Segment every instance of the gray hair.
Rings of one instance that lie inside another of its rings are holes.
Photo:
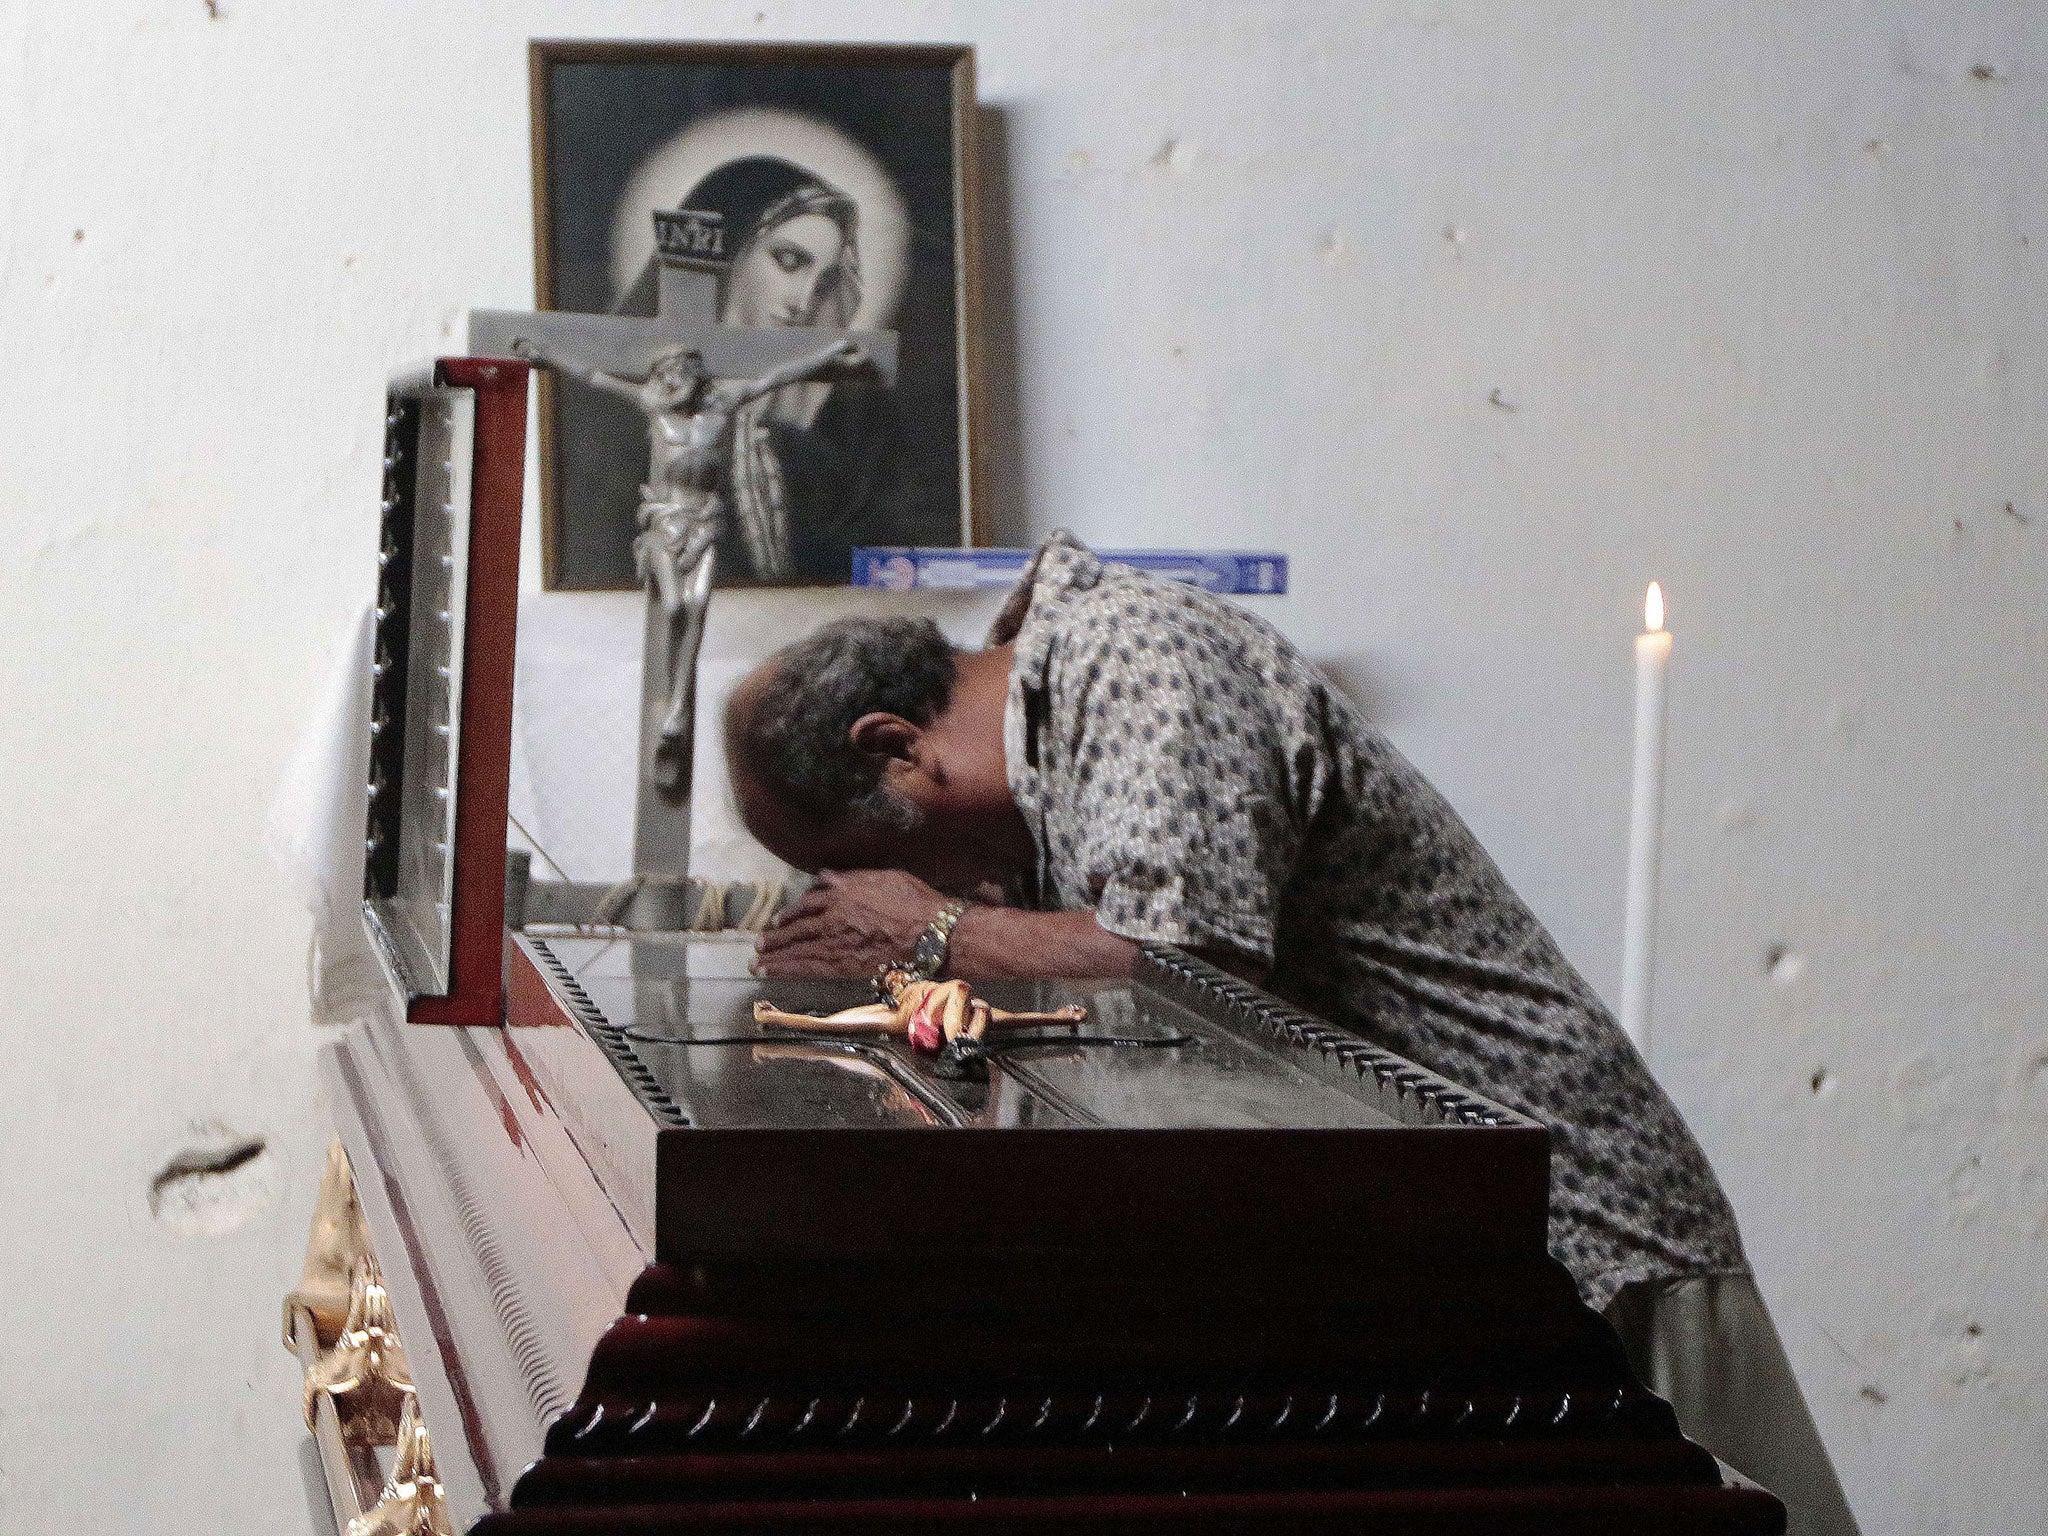
[[[917,806],[890,790],[884,779],[885,758],[857,749],[849,738],[853,724],[870,713],[892,713],[922,727],[943,713],[950,701],[956,674],[955,652],[933,621],[925,618],[849,618],[830,623],[770,657],[771,679],[742,711],[737,698],[726,710],[728,752],[758,781],[787,802],[825,820],[890,830],[908,830],[920,820]]]

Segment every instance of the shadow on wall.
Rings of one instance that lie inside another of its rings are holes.
[[[1334,656],[1313,656],[1309,659],[1361,710],[1368,722],[1384,731],[1396,717],[1398,696],[1385,678],[1373,670],[1364,659],[1355,655]]]
[[[977,114],[980,183],[977,197],[981,248],[980,440],[975,444],[978,466],[975,493],[984,499],[977,509],[980,541],[999,547],[1027,547],[1036,542],[1030,532],[1018,371],[1018,338],[1015,293],[1014,236],[1008,125],[1004,109],[983,104]]]

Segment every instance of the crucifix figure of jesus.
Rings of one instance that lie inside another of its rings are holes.
[[[697,662],[715,569],[715,540],[729,500],[725,489],[737,414],[749,403],[800,380],[893,384],[898,350],[896,333],[808,325],[751,327],[720,324],[721,291],[732,257],[721,213],[687,208],[654,212],[658,273],[654,316],[555,312],[471,311],[469,342],[473,355],[520,355],[631,402],[646,415],[651,459],[638,510],[635,564],[648,598],[633,872],[639,887],[623,919],[630,926],[675,927],[688,872]],[[757,570],[773,569],[754,528],[740,529]]]
[[[626,378],[547,352],[523,335],[511,343],[516,354],[630,401],[647,416],[650,449],[649,475],[642,485],[634,550],[636,572],[665,617],[667,646],[663,662],[666,703],[646,768],[658,793],[674,804],[686,804],[690,790],[697,659],[716,566],[716,540],[726,513],[723,491],[736,415],[751,402],[838,365],[857,368],[863,357],[858,343],[845,337],[748,380],[715,380],[708,375],[701,352],[683,344],[658,352],[645,378]],[[753,550],[757,569],[768,564],[765,551]]]

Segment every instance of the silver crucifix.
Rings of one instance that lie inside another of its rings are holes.
[[[712,379],[698,350],[681,344],[658,353],[644,379],[626,378],[549,353],[524,335],[511,343],[516,354],[630,401],[647,416],[650,450],[649,478],[641,486],[634,551],[636,571],[666,620],[666,643],[660,669],[665,705],[646,768],[658,793],[671,804],[687,807],[690,795],[697,664],[716,563],[716,538],[727,513],[723,489],[729,467],[735,418],[743,407],[789,384],[809,379],[836,366],[857,368],[864,358],[858,342],[844,338],[747,381]],[[756,568],[769,564],[766,551],[755,552]],[[750,546],[760,541],[757,530],[748,529]]]
[[[641,907],[677,906],[688,873],[695,699],[699,652],[714,574],[717,533],[729,507],[728,485],[736,418],[744,407],[789,384],[806,380],[894,382],[897,344],[894,332],[848,331],[825,326],[747,327],[718,324],[725,260],[705,253],[723,251],[714,215],[685,209],[657,211],[658,309],[653,317],[555,312],[472,311],[469,348],[474,355],[521,355],[630,401],[646,415],[650,449],[649,477],[641,489],[634,563],[648,596],[634,874],[650,897]],[[774,532],[743,518],[739,532],[756,575],[774,575],[779,565]]]

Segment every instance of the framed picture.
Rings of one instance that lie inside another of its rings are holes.
[[[976,417],[979,410],[973,53],[971,47],[545,42],[530,45],[539,309],[640,317],[689,308],[691,324],[867,335],[893,354],[893,376],[803,378],[754,397],[733,414],[723,453],[718,568],[721,586],[847,582],[854,548],[865,545],[967,545],[976,541]],[[637,587],[633,550],[642,481],[649,480],[649,419],[630,399],[546,370],[539,396],[545,586],[567,590]],[[698,275],[688,284],[669,280],[683,266]]]

